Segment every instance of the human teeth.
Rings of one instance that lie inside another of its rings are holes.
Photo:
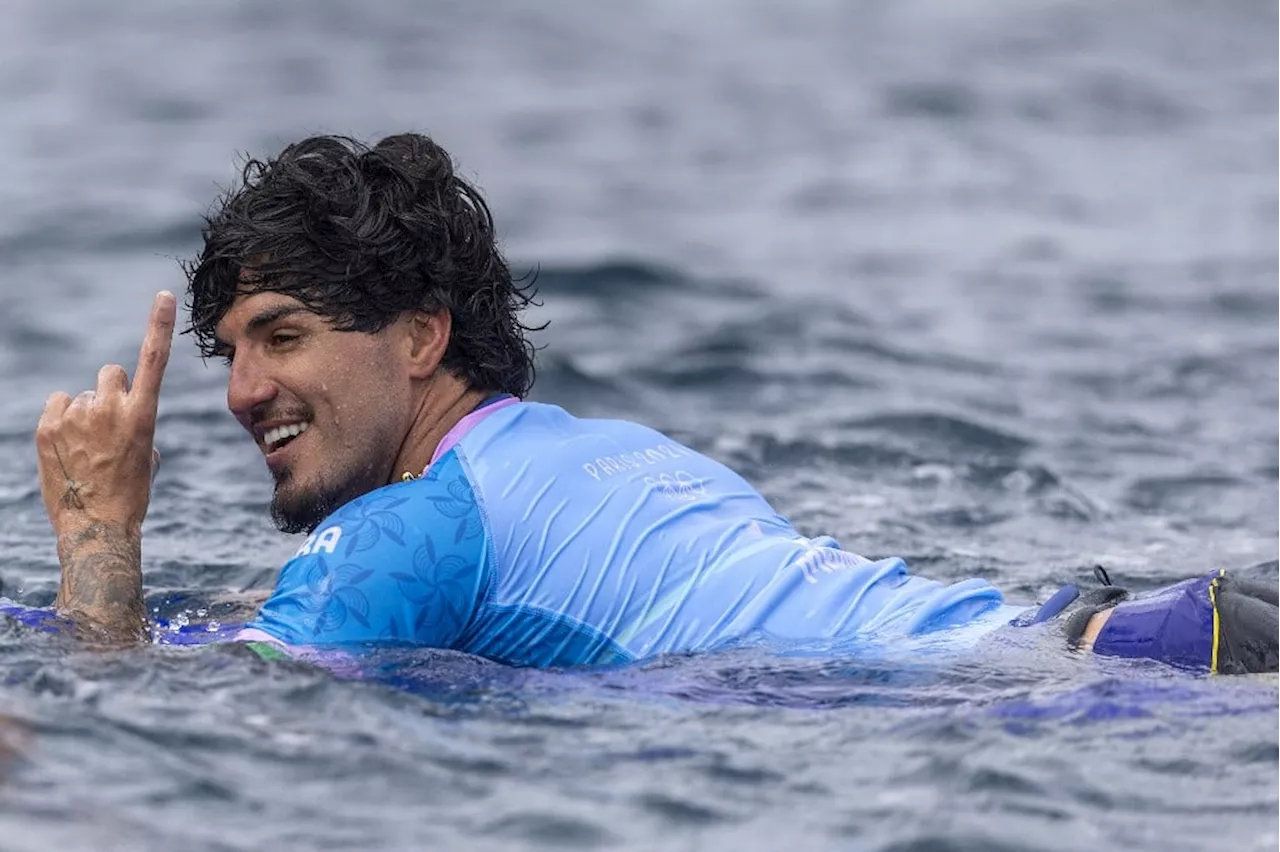
[[[293,437],[299,435],[307,430],[310,425],[304,422],[276,427],[267,431],[263,437],[264,443],[269,447],[279,443],[287,438]]]

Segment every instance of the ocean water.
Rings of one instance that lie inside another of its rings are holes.
[[[535,397],[581,413],[639,419],[738,468],[807,534],[830,534],[867,556],[897,555],[937,579],[986,576],[1016,601],[1033,602],[1103,563],[1117,582],[1140,590],[1222,566],[1277,578],[1277,9],[1267,2],[837,2],[438,3],[260,0],[235,3],[12,0],[0,32],[0,205],[0,594],[36,606],[53,600],[58,565],[36,485],[32,431],[47,393],[90,387],[102,362],[132,363],[151,294],[184,284],[177,262],[197,250],[199,218],[246,154],[265,155],[312,131],[372,138],[408,129],[432,133],[488,195],[512,265],[538,274],[544,322]],[[915,850],[1276,849],[1280,745],[1275,678],[1208,678],[1042,649],[936,669],[774,659],[747,651],[596,673],[514,671],[446,652],[398,662],[401,688],[345,681],[295,663],[262,661],[236,647],[98,653],[5,623],[0,638],[0,738],[14,754],[0,773],[0,850],[410,849]],[[166,382],[157,439],[165,457],[146,530],[145,575],[157,607],[184,592],[192,619],[226,593],[264,588],[297,542],[273,532],[266,515],[270,483],[259,457],[223,408],[224,370],[201,362],[180,337]]]

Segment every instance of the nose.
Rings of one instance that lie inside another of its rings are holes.
[[[248,353],[242,354],[238,351],[232,360],[227,390],[227,405],[232,414],[247,428],[251,425],[250,415],[255,408],[274,399],[279,389]]]

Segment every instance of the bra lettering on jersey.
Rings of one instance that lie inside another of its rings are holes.
[[[664,443],[634,451],[625,452],[615,455],[598,457],[589,462],[583,463],[582,469],[596,481],[602,481],[602,477],[607,477],[630,470],[634,470],[668,461],[682,458],[688,456],[689,452],[680,446],[669,443]]]
[[[302,545],[295,554],[295,558],[323,551],[332,554],[336,551],[336,547],[343,531],[340,526],[335,525],[326,528],[318,533],[311,534]]]

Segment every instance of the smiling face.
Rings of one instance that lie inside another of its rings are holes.
[[[414,401],[410,362],[400,321],[377,333],[335,331],[324,317],[309,310],[297,299],[278,293],[263,291],[241,294],[216,326],[220,353],[230,364],[227,399],[229,409],[257,442],[276,484],[270,511],[277,526],[285,532],[309,532],[337,507],[390,481],[398,455],[412,425]]]

